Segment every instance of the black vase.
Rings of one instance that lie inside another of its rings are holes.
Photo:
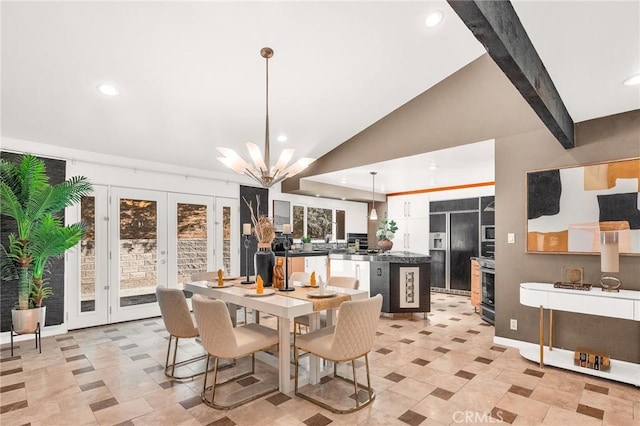
[[[263,283],[265,287],[271,287],[273,282],[273,269],[275,265],[275,255],[270,247],[259,247],[254,257],[254,263],[256,278],[259,274],[262,277]]]

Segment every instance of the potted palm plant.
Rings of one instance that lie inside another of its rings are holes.
[[[86,177],[76,176],[56,185],[49,184],[44,161],[32,155],[24,155],[17,163],[0,158],[0,210],[2,215],[14,220],[16,231],[9,234],[6,246],[2,245],[2,279],[4,283],[17,279],[18,293],[17,308],[12,310],[12,320],[14,331],[20,333],[35,332],[38,322],[44,326],[45,307],[42,306],[42,301],[53,294],[45,276],[51,261],[62,256],[66,250],[72,247],[81,240],[85,232],[85,226],[81,223],[64,226],[59,215],[66,207],[79,203],[82,197],[92,192],[92,188]]]

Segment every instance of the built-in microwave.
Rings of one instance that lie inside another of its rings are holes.
[[[491,225],[485,225],[481,227],[482,236],[481,241],[484,242],[495,241],[495,226]]]

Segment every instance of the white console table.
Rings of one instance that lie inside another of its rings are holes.
[[[636,321],[640,321],[640,291],[624,290],[617,292],[605,292],[598,288],[592,288],[588,291],[554,288],[552,283],[521,283],[520,288],[520,304],[540,309],[540,340],[539,351],[528,349],[521,349],[520,353],[523,357],[532,361],[539,362],[541,367],[545,364],[640,386],[640,364],[615,360],[611,360],[611,366],[610,371],[606,372],[575,366],[573,362],[573,351],[553,349],[553,310],[581,313]],[[549,309],[549,343],[548,348],[544,348],[544,309]]]

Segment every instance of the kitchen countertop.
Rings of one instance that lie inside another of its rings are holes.
[[[417,264],[431,262],[431,257],[427,255],[416,253],[401,251],[392,251],[387,254],[359,252],[361,253],[348,253],[341,250],[315,250],[311,251],[293,250],[289,250],[288,257],[302,257],[325,256],[329,256],[329,259],[344,260],[373,261],[380,261],[392,263]],[[277,251],[273,253],[279,257],[285,257],[285,251]]]
[[[289,250],[288,257],[305,257],[322,256],[326,256],[331,252],[328,250],[315,250],[311,251],[293,250]],[[278,257],[285,257],[285,251],[275,251],[274,254]]]
[[[374,253],[370,254],[330,253],[329,254],[329,259],[344,260],[376,261],[394,263],[412,264],[431,263],[431,257],[427,255],[416,253],[401,251],[392,251],[387,254]]]

